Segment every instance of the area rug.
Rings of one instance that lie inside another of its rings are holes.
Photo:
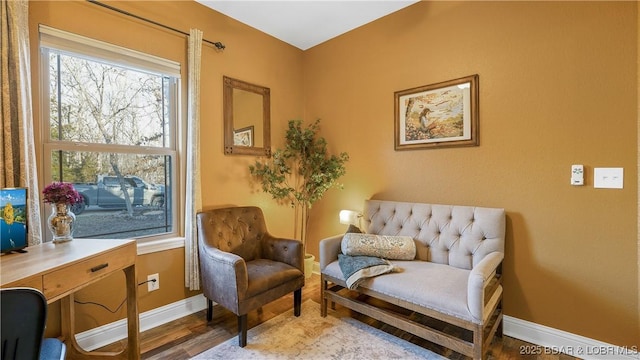
[[[239,348],[237,335],[225,342],[192,358],[196,360],[223,359],[363,359],[447,359],[439,355],[409,342],[386,333],[349,317],[339,317],[335,312],[331,312],[324,319],[320,315],[320,305],[314,301],[308,300],[303,303],[301,317],[295,317],[292,310],[279,315],[247,331],[247,347]]]

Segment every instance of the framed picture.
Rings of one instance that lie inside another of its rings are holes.
[[[253,125],[235,130],[234,131],[234,146],[243,146],[252,147],[254,143],[254,126]]]
[[[0,249],[2,253],[14,251],[20,251],[27,246],[27,221],[28,217],[27,210],[27,188],[1,188],[0,193]]]
[[[395,92],[395,150],[429,149],[446,147],[475,146],[479,145],[478,132],[478,74],[461,78]]]

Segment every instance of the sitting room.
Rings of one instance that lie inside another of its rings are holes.
[[[129,359],[299,358],[558,359],[640,359],[640,221],[638,204],[640,52],[640,14],[637,1],[204,1],[48,1],[2,0],[2,154],[0,210],[2,226],[1,287],[33,287],[43,293],[46,326],[39,337],[60,340],[67,358],[88,358],[95,352],[122,353]],[[348,255],[351,239],[397,241],[411,248],[408,257],[373,254],[386,269],[354,282],[338,270],[338,255]],[[325,163],[286,168],[298,142],[291,139],[297,129],[301,142],[312,138]],[[445,276],[428,282],[439,290],[426,290],[419,262],[426,259]],[[354,23],[354,13],[374,15]],[[336,23],[346,25],[331,34]]]

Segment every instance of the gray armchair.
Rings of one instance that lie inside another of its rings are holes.
[[[294,316],[300,316],[301,289],[304,285],[304,251],[302,243],[298,240],[275,238],[268,233],[261,208],[255,207],[232,207],[205,211],[197,214],[199,257],[203,292],[208,301],[207,320],[212,321],[213,300],[238,316],[239,345],[243,348],[246,344],[247,322],[247,313],[258,308],[289,293],[294,292]]]

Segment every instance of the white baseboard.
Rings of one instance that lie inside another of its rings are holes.
[[[640,348],[624,348],[534,323],[505,315],[503,319],[504,323],[504,334],[536,345],[520,349],[522,355],[544,355],[564,353],[581,359],[608,360],[640,360]],[[206,298],[201,294],[193,297],[175,302],[140,314],[140,332],[145,331],[196,312],[206,309]],[[88,352],[128,337],[126,321],[124,319],[77,334],[76,339],[79,345]],[[319,273],[318,263],[314,263],[314,273]]]
[[[512,337],[534,344],[535,346],[523,346],[520,350],[520,355],[545,355],[562,353],[583,359],[587,359],[636,360],[640,359],[639,344],[632,348],[621,347],[552,328],[505,315],[503,318],[503,334]]]
[[[202,310],[206,309],[206,298],[201,294],[166,305],[140,314],[140,331],[142,332]],[[127,337],[127,326],[126,319],[122,319],[75,335],[79,345],[88,352],[102,347]]]

